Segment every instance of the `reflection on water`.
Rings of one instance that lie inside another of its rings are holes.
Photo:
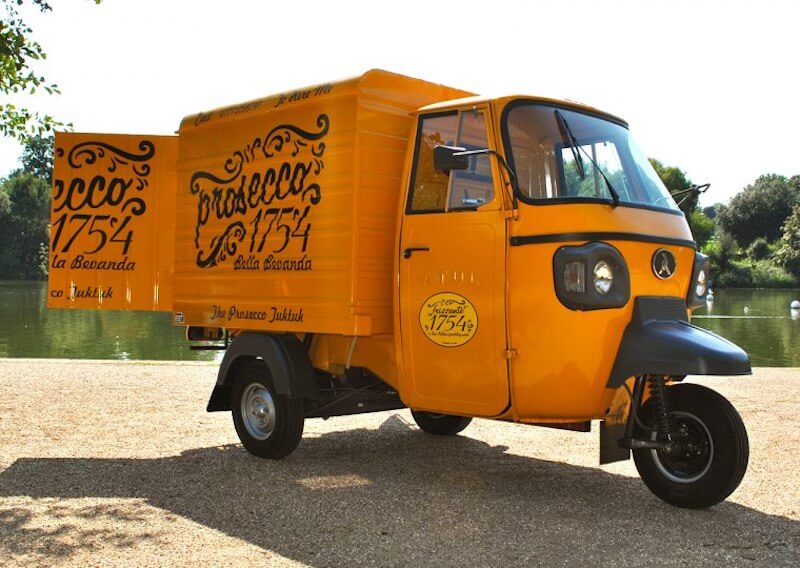
[[[41,282],[0,281],[0,357],[66,358],[85,359],[211,360],[220,357],[219,351],[190,351],[184,336],[185,328],[171,326],[170,313],[46,309],[46,284]]]
[[[693,322],[697,325],[710,330],[738,344],[749,353],[753,366],[800,366],[800,310],[791,310],[790,306],[793,300],[800,300],[800,290],[729,289],[717,290],[713,302],[707,302],[706,307],[696,310]]]
[[[0,357],[21,357],[107,359],[218,360],[222,354],[217,351],[190,351],[184,337],[184,328],[171,326],[169,313],[68,310],[46,309],[45,283],[35,282],[0,282]],[[726,290],[717,290],[715,301],[696,311],[694,323],[721,335],[744,348],[750,354],[753,366],[800,366],[800,310],[790,310],[791,301],[800,299],[800,290]]]

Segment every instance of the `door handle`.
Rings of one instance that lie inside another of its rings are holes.
[[[407,247],[409,248],[405,248],[402,254],[403,258],[408,259],[412,256],[413,252],[422,251],[430,251],[430,247]]]

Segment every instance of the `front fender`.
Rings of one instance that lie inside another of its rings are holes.
[[[693,325],[688,321],[686,305],[684,299],[669,297],[636,297],[632,320],[626,328],[607,384],[607,388],[619,388],[629,377],[647,374],[664,375],[743,375],[751,373],[749,357],[740,347],[713,333]]]

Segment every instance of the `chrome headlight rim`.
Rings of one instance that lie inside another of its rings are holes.
[[[601,257],[595,264],[592,271],[593,278],[592,281],[594,288],[599,294],[606,295],[611,291],[614,283],[614,270],[611,263]]]
[[[686,301],[687,307],[691,310],[697,309],[706,305],[706,296],[711,287],[711,281],[710,260],[708,256],[696,250],[694,264],[686,295]],[[701,273],[704,273],[705,281],[705,289],[699,289],[699,281]]]
[[[699,298],[705,298],[708,290],[708,277],[707,272],[705,267],[702,267],[698,273],[695,282],[695,295]]]

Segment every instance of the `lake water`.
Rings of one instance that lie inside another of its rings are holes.
[[[190,351],[184,337],[184,327],[172,327],[169,313],[60,310],[46,309],[46,284],[39,282],[0,282],[0,357],[107,359],[212,360],[222,357],[219,351]],[[717,290],[715,301],[695,313],[694,323],[721,335],[743,347],[750,355],[754,366],[800,366],[800,312],[793,318],[789,307],[792,300],[800,298],[800,290],[731,290]]]
[[[221,358],[220,351],[190,351],[185,338],[185,328],[171,326],[171,313],[50,309],[46,308],[46,284],[42,282],[0,281],[0,357],[64,358],[81,359],[211,360]]]

